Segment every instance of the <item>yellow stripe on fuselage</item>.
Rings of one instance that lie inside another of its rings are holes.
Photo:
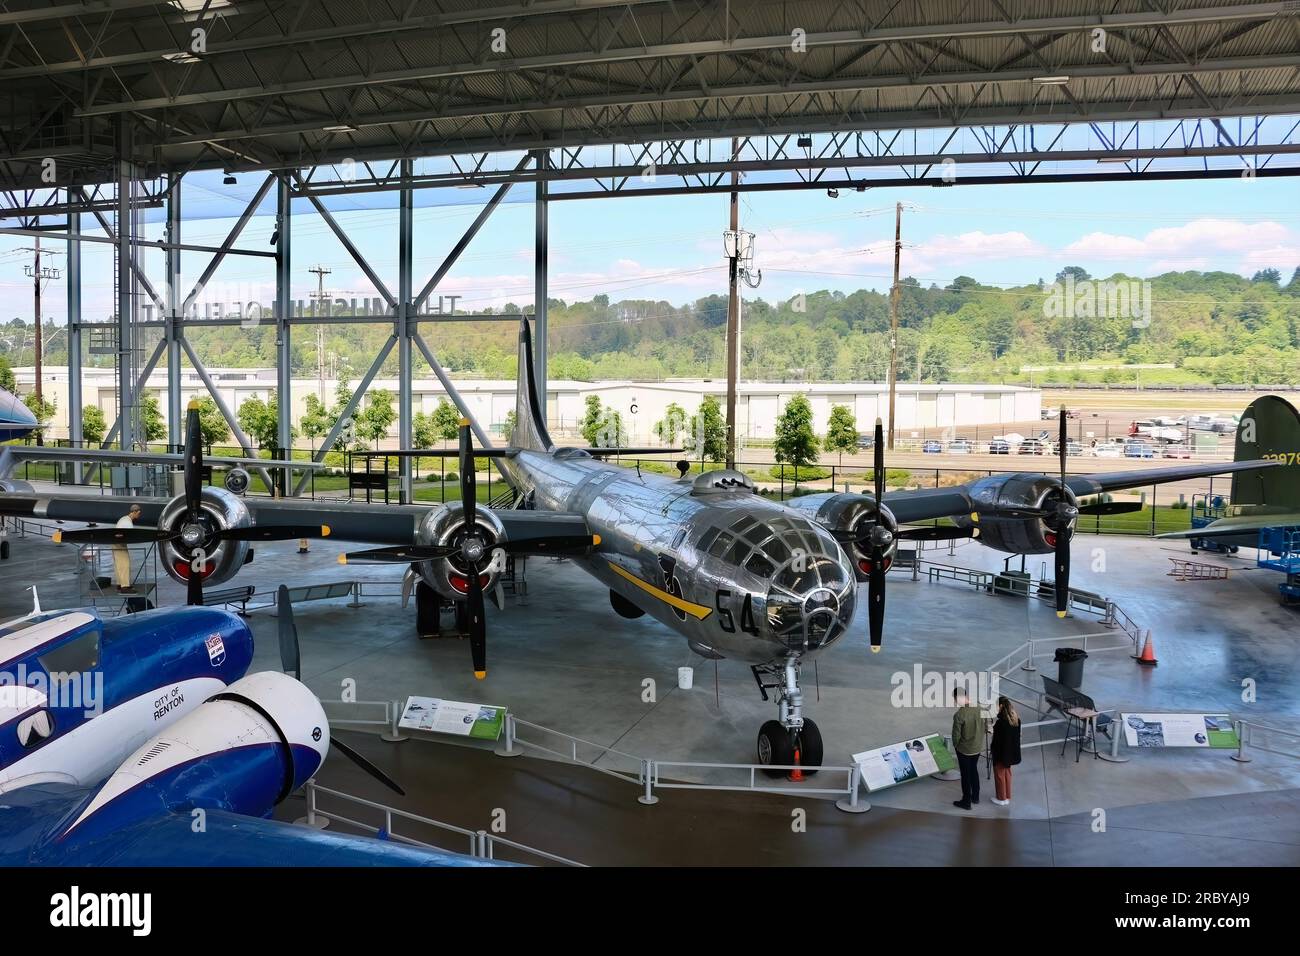
[[[637,587],[677,609],[699,620],[703,620],[713,612],[710,608],[687,601],[653,585],[641,579],[613,562],[607,562],[613,571]]]

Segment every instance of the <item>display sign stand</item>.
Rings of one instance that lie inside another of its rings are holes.
[[[960,781],[961,777],[960,771],[957,767],[952,769],[944,770],[931,775],[931,779],[946,782]],[[950,737],[945,736],[944,741],[949,750],[953,750]]]

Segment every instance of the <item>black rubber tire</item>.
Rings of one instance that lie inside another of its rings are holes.
[[[469,637],[470,627],[468,608],[466,602],[455,602],[454,607],[455,626],[458,637]]]
[[[793,744],[788,731],[776,720],[769,720],[761,726],[757,741],[758,764],[788,765],[793,763]],[[784,770],[764,770],[763,773],[773,778],[785,776],[790,771]]]
[[[824,754],[822,737],[819,729],[815,722],[810,719],[805,718],[803,727],[797,736],[797,743],[800,753],[800,765],[805,768],[803,772],[804,776],[811,776],[818,772],[814,768],[822,766]]]
[[[416,614],[417,618],[416,625],[417,635],[422,639],[438,636],[440,628],[440,601],[438,593],[421,580],[416,583],[415,592]]]

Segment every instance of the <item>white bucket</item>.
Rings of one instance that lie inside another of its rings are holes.
[[[686,690],[692,689],[693,685],[693,668],[685,666],[678,668],[678,683],[679,689]]]

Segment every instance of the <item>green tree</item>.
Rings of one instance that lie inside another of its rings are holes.
[[[461,414],[458,408],[451,403],[445,398],[441,398],[431,416],[431,420],[434,428],[436,437],[445,440],[457,439],[459,433]]]
[[[102,409],[97,405],[86,405],[82,411],[82,438],[88,444],[100,444],[103,440],[108,428],[106,417]]]
[[[255,397],[248,398],[241,404],[237,412],[237,419],[245,434],[260,447],[276,452],[280,450],[278,442],[278,404],[277,397],[273,391],[265,401]],[[291,427],[290,438],[296,436],[297,430]]]
[[[834,405],[828,423],[828,428],[823,447],[828,452],[838,452],[841,466],[844,452],[851,452],[857,449],[858,432],[855,418],[849,407],[842,405]]]
[[[609,448],[616,448],[624,446],[628,443],[628,437],[621,412],[613,409],[606,409],[602,415],[593,437],[590,441],[593,447]]]
[[[169,433],[161,411],[157,394],[150,392],[141,394],[139,401],[141,436],[145,442],[157,442],[163,440]]]
[[[599,396],[594,394],[588,396],[585,401],[585,411],[580,426],[580,432],[589,445],[593,447],[597,446],[597,441],[603,419],[601,403]]]
[[[317,395],[308,393],[305,404],[305,411],[300,421],[299,426],[303,435],[310,439],[322,438],[327,435],[337,417],[328,409]]]
[[[436,428],[434,425],[432,416],[422,412],[414,414],[413,421],[413,438],[416,448],[426,448],[431,447],[438,437]]]
[[[512,409],[507,412],[502,428],[504,441],[508,444],[512,441],[514,432],[518,423],[516,410]]]
[[[24,403],[36,418],[39,425],[44,426],[53,418],[57,410],[55,401],[48,400],[43,397],[38,397],[34,392],[30,392],[23,399]]]
[[[812,427],[812,407],[804,394],[796,394],[789,401],[777,419],[775,431],[774,451],[777,462],[793,464],[795,469],[794,476],[797,483],[799,467],[816,463],[818,459],[818,441]]]
[[[356,429],[358,434],[377,444],[387,433],[390,427],[397,417],[392,393],[385,389],[375,389],[369,393],[369,401],[363,413],[357,416]]]
[[[696,415],[692,417],[690,427],[694,442],[693,447],[694,453],[707,460],[717,462],[725,460],[727,448],[727,430],[720,403],[716,396],[708,395],[703,399]]]
[[[8,392],[12,394],[16,394],[17,390],[16,380],[9,362],[7,358],[0,357],[0,389]]]
[[[671,446],[677,443],[679,435],[688,428],[688,417],[684,409],[673,401],[666,407],[664,418],[655,424],[652,429],[663,443]]]
[[[230,436],[230,429],[228,424],[214,400],[208,395],[198,401],[200,440],[206,446],[211,446],[228,440]]]

